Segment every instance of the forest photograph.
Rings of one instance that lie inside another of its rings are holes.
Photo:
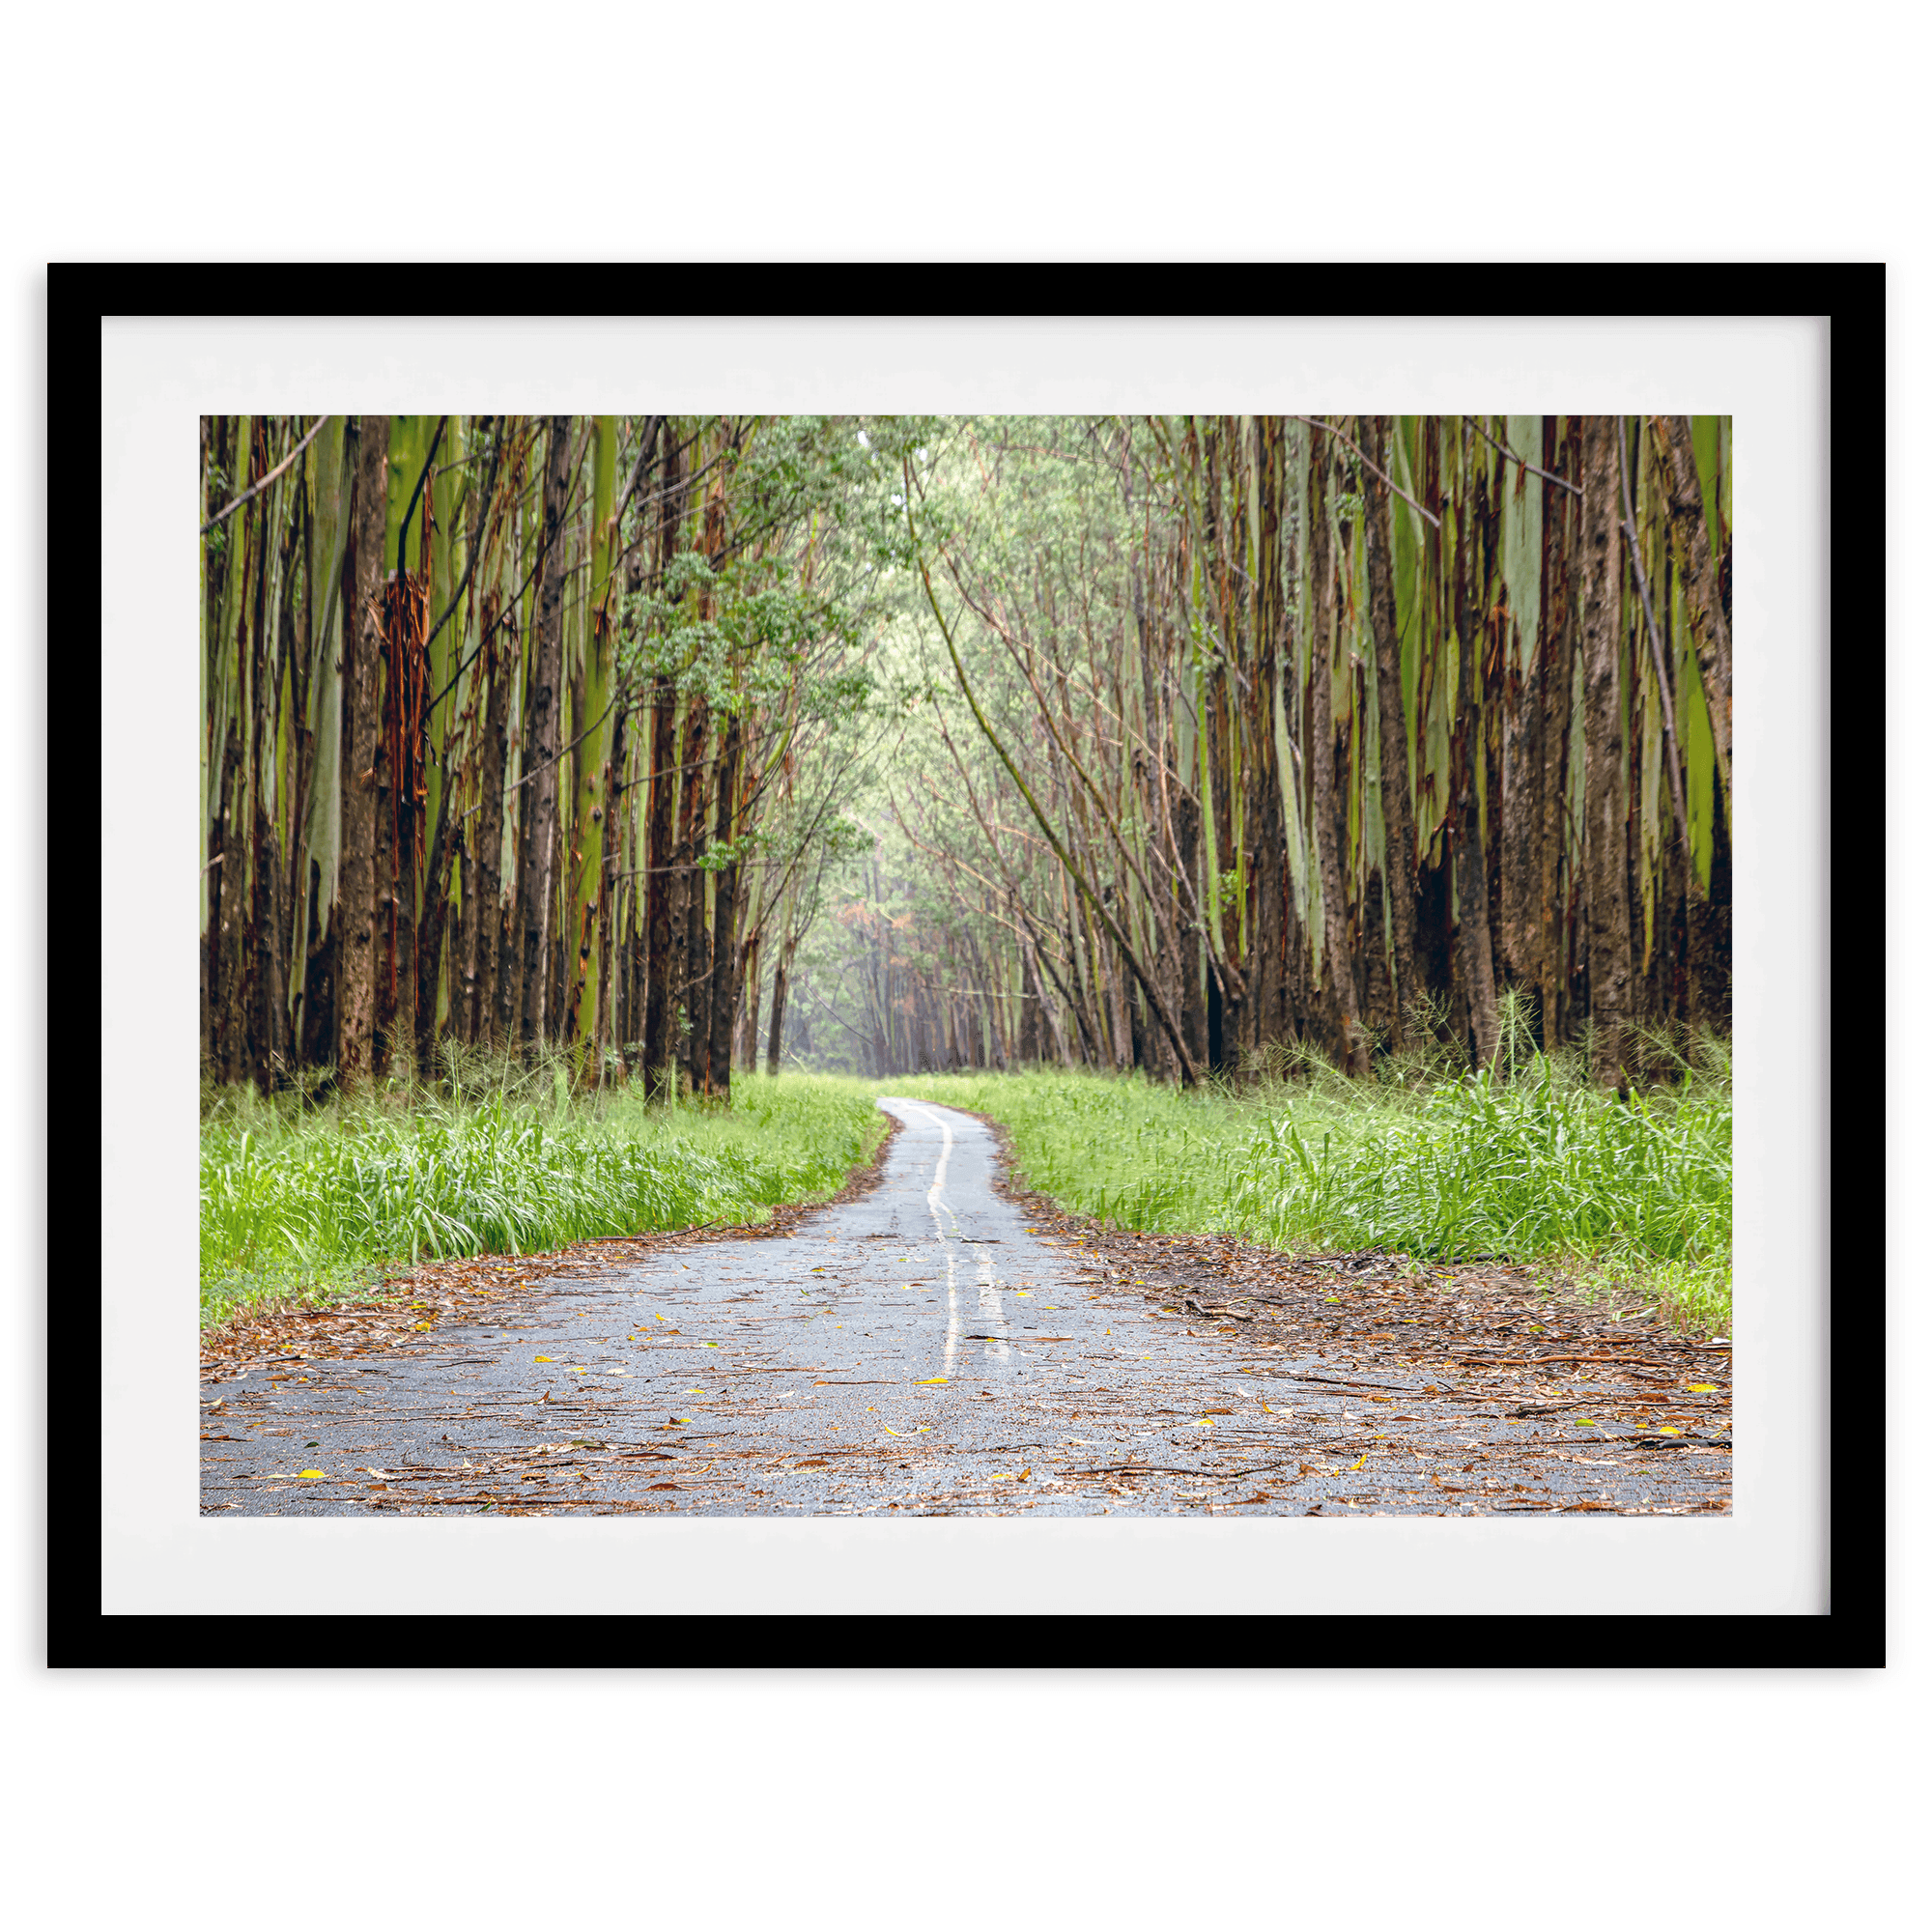
[[[198,445],[200,1503],[203,1515],[1690,1516],[1731,1510],[1732,1131],[1732,419],[1714,415],[203,415]]]

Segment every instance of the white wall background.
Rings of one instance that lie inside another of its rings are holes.
[[[1645,0],[1608,15],[1520,5],[1343,10],[768,9],[416,14],[352,1],[323,15],[228,5],[201,10],[40,9],[12,30],[4,194],[7,463],[0,470],[0,578],[6,608],[0,969],[9,1104],[0,1118],[10,1406],[0,1818],[31,1922],[166,1925],[239,1911],[279,1926],[526,1922],[539,1915],[650,1922],[1190,1923],[1311,1917],[1346,1925],[1626,1924],[1718,1915],[1748,1926],[1890,1923],[1916,1894],[1908,1861],[1925,1811],[1927,1528],[1906,1467],[1891,1480],[1892,1669],[1879,1676],[1721,1673],[1513,1675],[1147,1674],[1103,1678],[942,1674],[949,1663],[1027,1661],[1034,1632],[997,1613],[968,1655],[907,1650],[917,1673],[884,1678],[313,1674],[50,1676],[44,1671],[44,1499],[91,1523],[99,1499],[61,1492],[58,1426],[48,1466],[44,1296],[68,1284],[45,1227],[47,639],[43,263],[59,259],[1192,257],[1199,269],[1151,279],[1172,306],[1211,305],[1240,281],[1225,258],[1890,259],[1891,715],[1916,723],[1930,699],[1920,585],[1931,505],[1922,478],[1928,273],[1915,69],[1887,7],[1842,8],[1826,36],[1740,33],[1734,10]],[[1861,1051],[1887,1062],[1901,1252],[1931,1146],[1915,1100],[1928,1068],[1916,1012],[1889,1028],[1875,1006]],[[1890,1439],[1914,1443],[1925,1271],[1905,1259],[1889,1294]],[[1900,872],[1889,941],[1902,962],[1925,948],[1905,739],[1889,781]],[[1844,1198],[1878,1165],[1876,1118],[1841,1122]],[[1663,311],[1697,288],[1689,272],[1631,269]],[[1303,1664],[1289,1628],[1254,1662]],[[855,309],[889,301],[876,277],[851,275]],[[109,1036],[110,1073],[148,1049]],[[1023,306],[1023,275],[985,285]]]

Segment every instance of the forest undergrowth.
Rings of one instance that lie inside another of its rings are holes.
[[[1671,1073],[1624,1100],[1588,1081],[1588,1044],[1547,1057],[1508,1026],[1493,1069],[1459,1071],[1439,1050],[1379,1060],[1374,1083],[1347,1079],[1318,1055],[1283,1056],[1245,1082],[1211,1082],[1192,1095],[1132,1077],[1065,1072],[905,1075],[880,1089],[983,1113],[1009,1128],[1021,1179],[1064,1208],[1123,1229],[1179,1234],[1226,1233],[1297,1254],[1379,1249],[1423,1263],[1499,1257],[1574,1278],[1587,1293],[1640,1293],[1688,1327],[1727,1334],[1731,1318],[1731,1087],[1728,1046],[1719,1038],[1649,1042]]]
[[[443,1080],[433,1087],[377,1089],[347,1107],[211,1085],[204,1094],[200,1145],[200,1309],[204,1328],[265,1305],[326,1302],[371,1288],[384,1274],[417,1261],[485,1253],[536,1254],[579,1240],[700,1226],[761,1222],[774,1206],[828,1198],[875,1149],[887,1126],[867,1082],[807,1073],[740,1081],[728,1109],[651,1107],[638,1085],[583,1094],[575,1091],[575,1064],[554,1053],[526,1068],[514,1058],[445,1049]]]

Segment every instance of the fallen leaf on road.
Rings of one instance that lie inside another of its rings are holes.
[[[950,1378],[942,1376],[933,1378],[922,1378],[917,1385],[925,1385],[946,1384]]]
[[[706,1341],[701,1345],[707,1348],[716,1348],[720,1346],[716,1341]]]
[[[1682,1432],[1674,1427],[1666,1425],[1659,1425],[1658,1434],[1668,1435],[1679,1435]]]
[[[307,1469],[297,1472],[300,1479],[326,1479],[327,1473],[319,1469]]]
[[[1360,1470],[1365,1464],[1367,1458],[1366,1453],[1354,1463],[1350,1464],[1346,1472],[1351,1473]]]
[[[1719,1385],[1708,1383],[1694,1383],[1686,1385],[1688,1392],[1703,1393],[1708,1392],[1717,1392]]]
[[[536,1363],[546,1363],[553,1362],[554,1358],[545,1355],[538,1354],[533,1358]]]

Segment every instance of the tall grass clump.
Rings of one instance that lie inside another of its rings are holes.
[[[539,1252],[587,1238],[765,1218],[774,1205],[826,1198],[875,1148],[886,1126],[863,1082],[815,1075],[738,1076],[729,1109],[651,1108],[634,1087],[575,1098],[567,1065],[488,1067],[452,1059],[438,1088],[381,1094],[349,1107],[270,1103],[248,1094],[211,1096],[201,1128],[201,1307],[204,1325],[266,1299],[331,1299],[404,1263],[473,1254]]]
[[[1319,1060],[1240,1085],[1210,1084],[1192,1095],[1129,1078],[1041,1071],[1009,1076],[927,1076],[892,1083],[895,1090],[984,1112],[1008,1125],[1027,1182],[1067,1208],[1123,1228],[1171,1233],[1229,1233],[1298,1253],[1380,1249],[1423,1262],[1486,1258],[1579,1266],[1602,1281],[1662,1298],[1703,1326],[1729,1323],[1732,1113],[1728,1060],[1720,1041],[1706,1040],[1688,1053],[1652,1041],[1671,1076],[1625,1100],[1587,1082],[1583,1055],[1546,1057],[1525,1040],[1478,1072],[1386,1060],[1375,1084],[1350,1081]]]

